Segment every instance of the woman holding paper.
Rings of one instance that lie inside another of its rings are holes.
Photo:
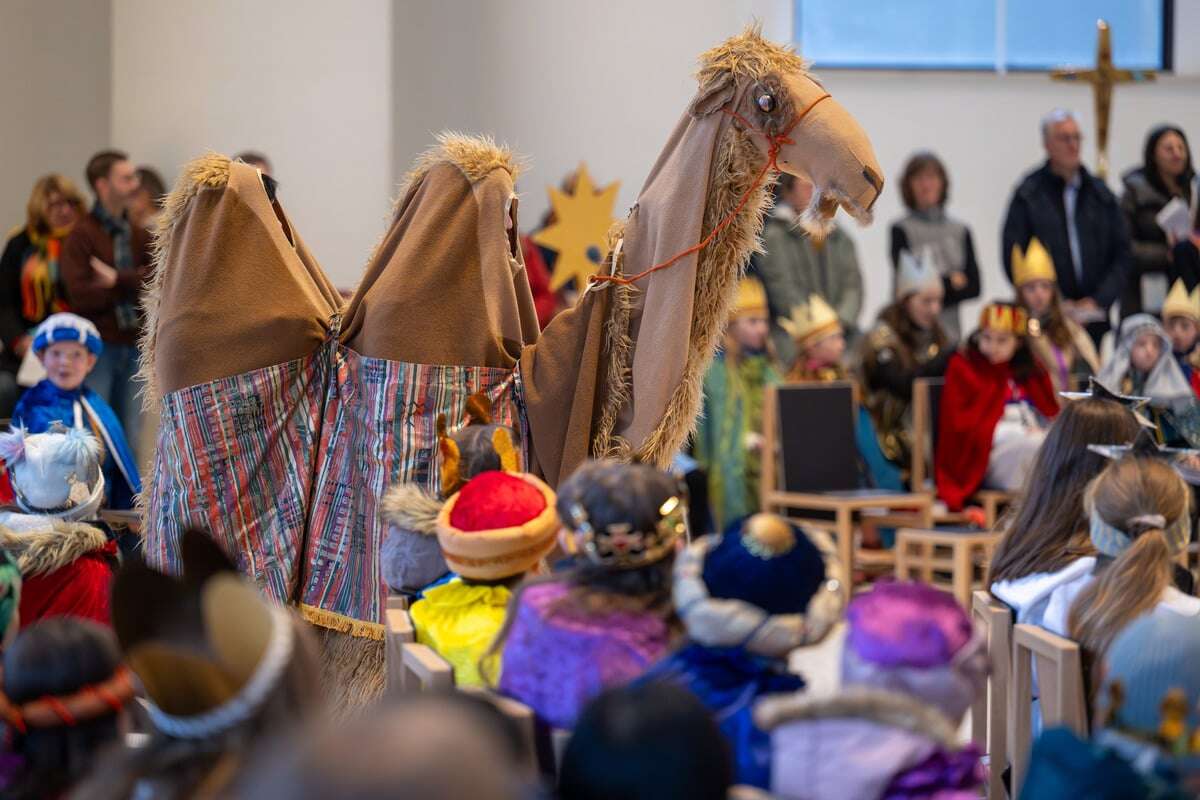
[[[1190,151],[1184,131],[1174,125],[1165,124],[1152,129],[1146,139],[1142,166],[1129,171],[1122,178],[1124,188],[1121,204],[1130,231],[1134,268],[1121,299],[1121,318],[1142,310],[1142,275],[1157,273],[1166,275],[1172,272],[1170,252],[1176,242],[1186,237],[1196,202],[1195,178]]]

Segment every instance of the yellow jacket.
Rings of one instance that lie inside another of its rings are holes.
[[[504,586],[465,584],[456,578],[450,582],[427,590],[423,598],[411,606],[410,614],[418,642],[430,646],[454,667],[456,685],[461,686],[481,686],[485,684],[479,672],[479,660],[491,645],[503,624],[512,592]],[[489,661],[489,667],[498,679],[500,663],[494,658]]]

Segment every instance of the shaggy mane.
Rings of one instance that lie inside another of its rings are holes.
[[[515,183],[524,163],[506,145],[498,145],[490,135],[472,135],[451,131],[443,131],[436,136],[436,143],[417,157],[402,183],[396,201],[397,208],[412,186],[427,174],[433,167],[442,162],[449,162],[457,167],[471,183],[481,180],[496,169],[504,169]]]
[[[746,26],[742,33],[701,54],[699,58],[699,69],[695,75],[702,87],[723,72],[728,72],[755,80],[760,80],[771,74],[790,72],[807,72],[809,65],[790,47],[782,46],[763,38],[760,22]]]

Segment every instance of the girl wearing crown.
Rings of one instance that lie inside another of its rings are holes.
[[[1036,359],[1048,373],[1055,392],[1074,390],[1085,384],[1088,377],[1099,372],[1100,360],[1094,344],[1083,328],[1063,311],[1054,264],[1049,253],[1035,236],[1030,241],[1024,253],[1015,244],[1012,253],[1012,276],[1018,303],[1029,316],[1029,345]]]
[[[907,251],[900,253],[900,267],[896,276],[895,301],[881,312],[875,326],[865,338],[862,348],[862,376],[866,394],[865,403],[872,416],[883,452],[891,463],[906,471],[911,460],[910,411],[913,383],[917,378],[942,376],[953,351],[939,322],[944,293],[941,275],[933,265],[930,253],[926,251],[919,258]]]
[[[1200,339],[1200,286],[1196,287],[1189,294],[1182,279],[1176,279],[1166,297],[1161,310],[1161,315],[1164,327],[1171,341],[1173,354],[1185,377],[1192,381],[1197,364],[1200,363],[1200,354],[1197,350],[1197,344]]]
[[[1060,409],[1048,374],[1034,358],[1028,343],[1028,318],[1025,311],[1012,303],[991,303],[983,309],[978,330],[971,336],[964,351],[951,357],[940,407],[935,458],[935,478],[939,496],[951,510],[960,511],[969,497],[982,487],[1012,491],[1019,489],[1045,436],[1044,420],[1055,416]]]
[[[780,382],[780,373],[767,343],[770,330],[767,297],[762,285],[756,279],[742,279],[726,331],[724,349],[717,354],[706,373],[703,385],[704,408],[694,439],[693,455],[708,477],[708,494],[718,528],[758,510],[763,397],[766,386]]]

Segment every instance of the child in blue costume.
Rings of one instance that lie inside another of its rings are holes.
[[[809,533],[774,514],[757,514],[731,524],[722,535],[700,538],[675,559],[673,601],[687,631],[688,643],[653,667],[638,683],[665,680],[689,688],[713,713],[734,755],[737,783],[768,789],[770,784],[771,745],[769,735],[754,724],[753,709],[756,701],[769,694],[791,694],[805,687],[802,677],[787,672],[787,655],[796,648],[820,642],[840,618],[843,606],[843,574],[825,534]]]
[[[14,410],[12,424],[25,428],[28,433],[45,433],[55,421],[69,428],[85,428],[95,435],[104,448],[102,467],[108,489],[107,507],[115,509],[131,509],[136,495],[142,490],[137,467],[120,422],[112,409],[97,393],[83,384],[104,348],[98,330],[90,321],[72,313],[57,313],[47,318],[35,331],[33,347],[49,376],[24,393]]]

